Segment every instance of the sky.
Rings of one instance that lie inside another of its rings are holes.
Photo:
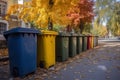
[[[23,4],[23,0],[18,0],[18,4]]]

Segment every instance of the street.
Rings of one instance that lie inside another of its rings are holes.
[[[12,78],[9,73],[9,65],[8,67],[9,62],[0,62],[0,80],[120,80],[120,42],[100,42],[99,46],[95,47],[94,49],[88,50],[77,55],[73,58],[69,58],[67,61],[63,62],[57,62],[57,64],[53,67],[49,69],[45,69],[37,68],[35,74],[31,74],[26,76],[27,77],[21,78]]]

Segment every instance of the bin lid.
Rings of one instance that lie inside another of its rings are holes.
[[[42,30],[44,31],[41,31],[42,35],[58,35],[58,32],[45,30],[46,31]]]
[[[86,34],[82,34],[84,38],[85,37],[90,37],[91,35]]]
[[[75,35],[75,37],[79,35],[75,33],[70,33],[70,35],[74,37]]]
[[[100,37],[96,35],[95,35],[95,37]]]
[[[67,37],[71,35],[68,33],[63,32],[59,32],[59,35],[57,35],[62,37],[63,36]]]
[[[36,34],[41,32],[37,30],[32,28],[28,28],[16,27],[18,28],[14,28],[4,32],[4,35],[12,34],[17,33],[33,33]]]
[[[78,37],[81,37],[85,35],[81,34],[78,34],[77,33]]]

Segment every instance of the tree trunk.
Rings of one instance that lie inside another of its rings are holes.
[[[71,26],[70,25],[67,25],[66,29],[67,27],[67,32],[71,32],[72,30]]]
[[[81,35],[83,32],[84,28],[84,24],[81,20],[81,22],[79,26]]]
[[[53,30],[53,24],[54,23],[50,22],[48,24],[48,30]]]
[[[48,21],[48,30],[53,30],[53,24],[49,16]],[[52,8],[54,3],[54,1],[53,0],[49,0],[49,8]]]
[[[50,21],[50,16],[48,19],[48,30],[53,30],[53,24],[51,20]]]

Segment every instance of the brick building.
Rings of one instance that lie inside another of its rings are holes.
[[[5,0],[0,0],[0,35],[2,35],[2,33],[8,29],[8,22],[5,20],[4,19],[5,13],[6,15],[7,5],[7,1]]]
[[[22,23],[16,19],[18,18],[14,16],[11,17],[13,18],[9,21],[6,21],[4,18],[6,14],[7,11],[11,5],[16,4],[23,4],[23,2],[31,1],[29,0],[0,0],[0,35],[5,31],[11,28],[23,25],[24,27],[25,25],[22,21]],[[21,24],[20,25],[20,23],[21,23]]]
[[[18,26],[25,26],[25,24],[24,23],[17,20],[17,17],[15,17],[14,15],[10,17],[12,17],[12,19],[10,21],[7,21],[5,20],[5,16],[7,11],[11,5],[13,5],[13,4],[23,4],[23,2],[26,2],[31,0],[0,0],[0,37],[3,36],[3,32],[9,29],[14,28],[14,27],[18,27]],[[1,38],[0,39],[1,39]]]
[[[12,20],[8,21],[9,25],[9,29],[12,28],[19,26],[25,27],[26,26],[24,22],[22,21],[18,21],[16,16],[11,16],[12,18]],[[31,0],[7,0],[8,6],[7,8],[8,10],[10,6],[14,4],[24,4],[22,3],[27,2]]]

